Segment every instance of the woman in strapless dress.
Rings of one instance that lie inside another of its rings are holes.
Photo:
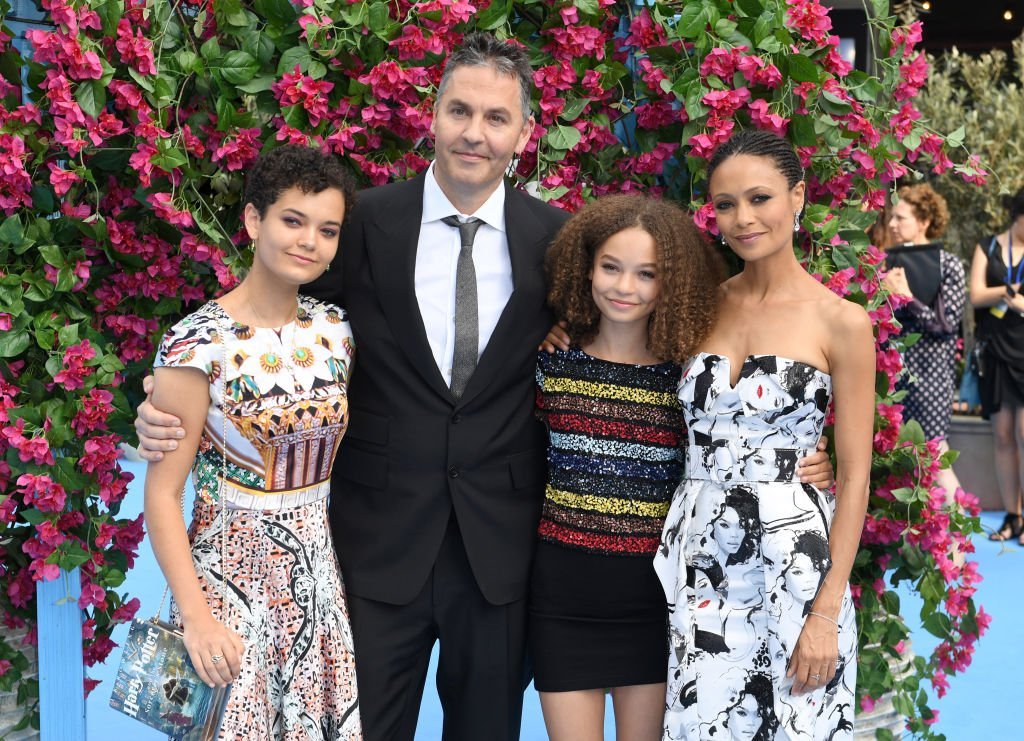
[[[723,239],[744,262],[744,271],[721,285],[718,321],[698,353],[687,363],[678,393],[688,433],[687,469],[667,517],[655,566],[669,602],[671,638],[664,739],[852,739],[857,638],[848,580],[856,553],[867,503],[872,441],[875,363],[872,327],[865,309],[838,297],[805,272],[794,254],[793,243],[804,203],[805,185],[800,161],[788,142],[766,131],[742,131],[722,145],[709,164],[709,193]],[[836,496],[797,481],[795,461],[816,447],[831,404],[835,414]]]

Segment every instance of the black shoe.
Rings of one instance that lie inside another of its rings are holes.
[[[1020,514],[1007,513],[999,529],[989,535],[989,540],[994,541],[1006,541],[1020,537],[1024,528],[1024,523]]]

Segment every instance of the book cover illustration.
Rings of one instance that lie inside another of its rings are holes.
[[[208,687],[198,676],[184,646],[181,634],[174,627],[162,622],[145,621],[136,619],[131,626],[110,700],[111,707],[150,726],[177,741],[205,741],[215,738],[230,687]]]

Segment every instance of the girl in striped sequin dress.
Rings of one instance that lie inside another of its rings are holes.
[[[562,229],[549,253],[550,302],[577,344],[551,354],[540,352],[537,370],[537,408],[549,432],[547,485],[529,599],[531,650],[548,733],[553,741],[603,739],[605,689],[611,688],[618,738],[655,739],[660,738],[668,647],[665,598],[651,565],[671,497],[682,476],[684,429],[676,392],[683,362],[706,336],[714,319],[715,293],[722,270],[715,252],[696,230],[687,214],[674,205],[641,196],[613,196],[588,205]]]

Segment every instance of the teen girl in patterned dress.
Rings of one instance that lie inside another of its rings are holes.
[[[173,594],[172,619],[183,626],[186,649],[205,682],[232,687],[219,739],[361,739],[352,637],[341,578],[326,518],[331,466],[348,421],[346,388],[355,347],[343,310],[297,295],[298,287],[323,273],[336,253],[342,222],[355,197],[350,178],[336,160],[313,150],[287,144],[260,158],[249,175],[244,224],[253,243],[253,268],[238,287],[185,318],[168,332],[157,355],[153,404],[180,418],[187,436],[159,462],[149,463],[145,488],[145,514],[153,548]],[[179,497],[190,468],[197,493],[191,526],[186,534]]]

